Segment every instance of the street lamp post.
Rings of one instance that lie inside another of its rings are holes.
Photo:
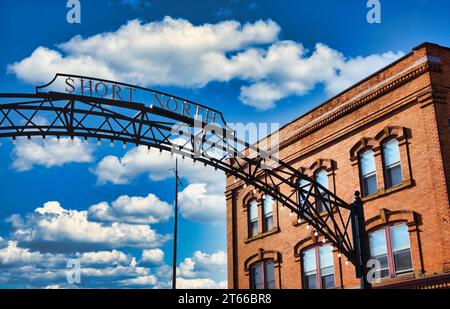
[[[178,175],[178,158],[176,158],[175,173],[175,202],[174,213],[174,231],[173,252],[173,260],[172,281],[172,289],[176,289],[176,273],[177,251],[177,244],[178,222],[178,184],[179,180]]]
[[[356,277],[360,279],[360,287],[363,289],[371,289],[371,284],[368,279],[367,272],[367,263],[370,258],[369,249],[369,245],[368,236],[365,228],[365,224],[363,204],[360,196],[360,192],[356,190],[355,194],[355,198],[352,204],[351,213],[351,219],[353,239],[355,254],[355,259]]]

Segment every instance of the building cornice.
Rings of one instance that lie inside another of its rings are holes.
[[[311,125],[308,125],[296,131],[294,135],[289,136],[281,141],[279,147],[280,150],[294,143],[308,135],[337,120],[369,103],[391,92],[407,83],[425,73],[430,72],[442,72],[442,67],[440,63],[426,61],[419,66],[385,84],[354,100],[350,100],[343,104],[338,106],[337,110],[316,122]]]

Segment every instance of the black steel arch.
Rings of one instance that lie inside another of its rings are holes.
[[[152,147],[186,157],[221,170],[272,197],[286,207],[301,220],[305,220],[317,233],[322,235],[352,263],[358,266],[358,244],[354,245],[351,224],[353,207],[317,182],[286,163],[277,159],[269,150],[265,150],[238,139],[236,134],[227,126],[222,113],[191,101],[165,93],[128,84],[102,79],[66,74],[57,74],[51,82],[43,86],[38,86],[35,93],[0,93],[0,137],[12,138],[14,142],[19,137],[65,137],[87,139],[107,140]],[[87,82],[101,83],[111,86],[114,95],[114,85],[122,89],[129,86],[130,92],[141,91],[149,94],[146,101],[128,100],[92,95],[92,83],[90,95],[63,91],[71,89],[58,84],[56,90],[43,91],[53,85],[62,78],[81,79]],[[218,117],[210,123],[207,118],[193,117],[162,107],[174,103],[192,104],[197,110],[206,109]],[[320,202],[325,212],[319,213],[316,206]]]

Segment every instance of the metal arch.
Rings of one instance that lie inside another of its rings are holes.
[[[237,138],[235,133],[228,128],[222,114],[216,110],[221,123],[207,123],[159,107],[155,104],[149,105],[133,102],[51,91],[41,93],[41,89],[51,84],[59,76],[66,76],[88,78],[74,75],[58,74],[53,81],[46,85],[37,87],[35,94],[17,93],[0,93],[0,137],[9,137],[15,141],[17,137],[45,137],[49,136],[105,140],[116,141],[155,148],[177,154],[211,166],[239,179],[272,197],[286,207],[301,220],[305,221],[335,247],[354,264],[357,265],[357,255],[351,239],[351,206],[317,182],[286,163],[275,158],[268,152]],[[158,100],[158,96],[166,96],[201,106],[206,107],[197,103],[167,94],[136,86],[106,80],[89,78],[89,79],[133,87],[152,92],[154,100]],[[268,168],[268,159],[276,163],[275,168]],[[319,213],[318,208],[319,203],[325,211]],[[255,155],[245,155],[250,149]]]

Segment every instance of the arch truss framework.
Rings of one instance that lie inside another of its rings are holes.
[[[228,127],[221,112],[191,101],[165,93],[124,83],[82,76],[63,74],[57,74],[51,82],[45,85],[36,87],[35,93],[0,93],[0,137],[12,138],[14,143],[18,137],[32,138],[63,137],[114,141],[144,146],[174,153],[222,171],[271,196],[307,223],[335,247],[356,266],[358,277],[364,270],[364,256],[367,251],[362,211],[360,200],[358,196],[352,204],[347,203],[318,183],[286,163],[276,158],[272,152],[250,144],[238,138],[238,133]],[[319,202],[324,211],[319,214],[317,206]]]

